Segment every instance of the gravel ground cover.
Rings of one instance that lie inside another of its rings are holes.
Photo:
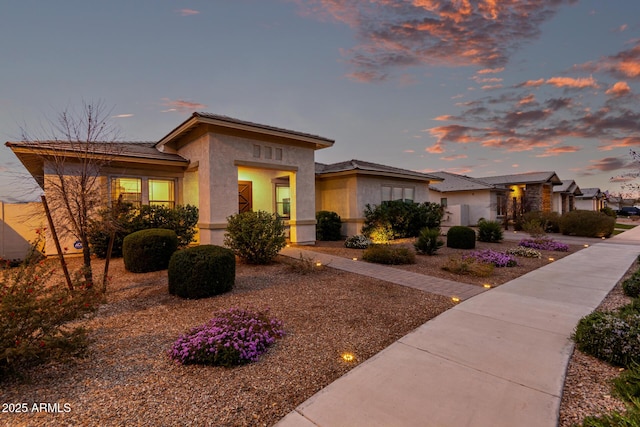
[[[0,388],[0,403],[28,403],[29,413],[0,413],[0,426],[86,425],[105,426],[154,425],[267,426],[272,425],[316,392],[399,338],[453,305],[447,298],[323,267],[307,275],[294,261],[280,256],[275,264],[258,267],[238,264],[236,286],[232,292],[218,297],[192,301],[170,296],[167,292],[166,271],[138,274],[126,273],[120,260],[111,261],[111,279],[106,302],[92,318],[83,321],[92,331],[92,343],[87,357],[67,365],[52,363],[31,370],[26,379],[3,382]],[[231,307],[269,309],[271,315],[283,321],[287,333],[259,362],[231,369],[227,368],[177,365],[167,357],[166,352],[178,335],[207,321],[214,312]],[[612,409],[623,409],[623,404],[610,395],[609,382],[620,370],[576,351],[570,363],[560,414],[560,427],[566,427],[586,416]],[[478,285],[491,283],[496,286],[549,263],[548,257],[560,258],[583,248],[573,245],[568,253],[544,251],[541,260],[518,258],[521,266],[497,269],[489,279],[455,275],[440,269],[449,256],[460,252],[442,247],[436,256],[418,256],[416,265],[394,267]],[[344,248],[342,242],[321,242],[314,250],[350,258],[361,256],[362,251]],[[603,309],[623,304],[626,300],[619,285],[602,304]],[[31,411],[34,403],[57,403],[61,413]],[[516,245],[512,242],[498,244],[477,242],[477,249],[505,250]],[[345,352],[354,353],[355,361],[345,362],[340,356]],[[96,259],[94,271],[101,271],[102,263]],[[399,242],[410,246],[410,240]]]

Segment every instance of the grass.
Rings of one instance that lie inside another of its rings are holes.
[[[637,226],[638,225],[626,224],[620,223],[616,223],[615,225],[615,229],[622,229],[626,230],[631,229]]]

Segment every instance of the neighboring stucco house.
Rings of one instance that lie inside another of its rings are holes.
[[[443,224],[448,226],[457,225],[476,225],[481,218],[502,221],[506,213],[506,202],[509,191],[505,186],[487,183],[483,180],[446,172],[434,172],[429,173],[443,181],[430,184],[429,189],[431,202],[439,202],[445,209],[445,214],[443,218]]]
[[[598,188],[582,188],[582,195],[576,197],[575,203],[576,209],[583,210],[600,211],[605,205],[605,194]]]
[[[576,197],[582,196],[582,192],[574,180],[566,180],[561,182],[563,184],[553,187],[553,211],[561,215],[565,213],[576,209],[575,200]]]
[[[510,219],[513,219],[519,213],[533,211],[551,212],[553,207],[552,195],[554,186],[560,186],[562,182],[554,171],[546,171],[542,172],[534,172],[517,174],[476,178],[490,184],[504,186],[511,190],[509,194],[509,200],[506,201],[507,211]]]
[[[177,204],[192,204],[199,208],[199,239],[201,244],[222,244],[228,216],[251,209],[278,213],[284,217],[291,243],[310,244],[315,242],[315,150],[331,147],[335,141],[327,138],[206,113],[194,114],[156,143],[118,143],[111,146],[109,166],[102,169],[98,184],[106,200],[116,201],[119,197],[135,204],[160,204],[170,206]],[[61,142],[49,143],[7,142],[9,146],[46,193],[53,177],[51,163],[56,156],[67,156],[70,174],[73,169],[74,145]],[[62,242],[73,252],[73,241]]]
[[[421,203],[430,201],[429,196],[429,182],[440,180],[434,175],[357,160],[351,160],[332,164],[316,163],[316,210],[326,210],[336,212],[343,220],[342,234],[348,236],[359,234],[364,222],[364,210],[366,205],[380,205],[383,201],[398,200],[403,200]]]

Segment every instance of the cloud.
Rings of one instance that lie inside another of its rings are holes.
[[[133,114],[118,114],[120,115],[111,116],[114,118],[127,118],[132,117],[135,115]]]
[[[440,157],[441,160],[450,161],[452,161],[460,159],[464,159],[468,157],[468,156],[464,154],[460,154],[458,155],[454,155],[442,157]]]
[[[597,88],[599,87],[596,81],[593,77],[583,78],[561,77],[552,77],[546,80],[542,78],[537,80],[530,80],[515,86],[518,87],[539,87],[546,84],[561,88],[570,88],[574,89],[587,88]]]
[[[175,11],[178,13],[182,16],[190,16],[195,15],[200,13],[199,11],[191,9],[182,9]]]
[[[425,151],[432,154],[439,154],[444,153],[444,150],[441,143],[438,142],[432,146],[425,148]]]
[[[608,157],[598,160],[590,160],[591,165],[586,168],[586,170],[591,171],[613,171],[618,170],[625,169],[632,166],[620,158],[616,157]]]
[[[640,39],[636,39],[633,46],[629,49],[624,50],[614,55],[601,58],[598,60],[575,66],[579,70],[584,70],[592,72],[604,72],[618,78],[623,78],[627,79],[640,80]]]
[[[536,155],[536,157],[548,157],[557,156],[562,154],[573,153],[580,151],[583,148],[579,146],[557,146],[555,147],[550,147],[545,150],[542,154]]]
[[[448,1],[424,0],[291,0],[297,2],[301,14],[315,19],[341,22],[354,29],[359,42],[357,46],[342,50],[342,54],[355,70],[348,75],[353,79],[361,81],[379,81],[387,79],[395,69],[422,65],[479,66],[481,74],[501,72],[511,55],[523,44],[539,37],[541,25],[553,17],[561,6],[574,3],[576,0],[534,0],[525,1],[512,0]]]
[[[161,111],[163,112],[192,112],[196,110],[201,110],[207,108],[207,105],[199,103],[188,101],[177,99],[179,100],[171,100],[168,98],[162,98],[163,102],[162,105],[170,108]]]
[[[615,83],[612,87],[605,92],[605,94],[615,96],[613,97],[618,97],[627,95],[631,93],[631,89],[627,83],[623,81],[620,81]]]
[[[500,68],[488,69],[483,69],[478,71],[477,74],[492,74],[499,73],[503,71],[504,71],[504,67],[498,67]]]
[[[621,138],[605,142],[600,145],[598,149],[601,151],[609,151],[618,148],[626,148],[631,147],[640,146],[640,137],[632,136],[631,137]]]

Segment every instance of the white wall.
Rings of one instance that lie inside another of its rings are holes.
[[[447,211],[451,212],[450,217],[450,222],[445,225],[476,225],[481,218],[488,220],[497,220],[496,209],[497,203],[496,194],[488,190],[449,192],[439,192],[434,190],[430,190],[430,198],[432,202],[439,203],[443,197],[447,199]],[[462,206],[467,204],[468,208],[463,208],[468,211],[468,224],[454,223],[452,222],[464,220],[464,216],[458,216],[461,214],[452,212],[453,206]]]

